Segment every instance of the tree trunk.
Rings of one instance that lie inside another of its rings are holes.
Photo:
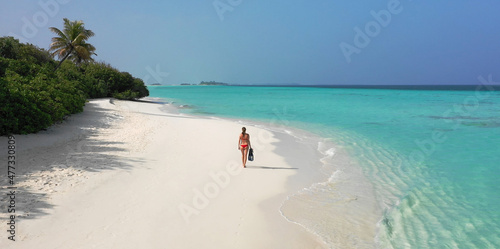
[[[56,67],[54,70],[54,72],[56,71],[67,58],[72,52],[73,50],[73,46],[70,50],[60,62]]]

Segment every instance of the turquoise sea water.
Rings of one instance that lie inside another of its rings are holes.
[[[379,228],[375,244],[381,248],[500,248],[500,91],[444,91],[316,88],[302,87],[230,87],[208,86],[149,86],[151,97],[165,98],[180,106],[188,113],[221,117],[250,119],[262,121],[277,121],[283,124],[312,132],[347,149],[351,157],[356,158],[365,176],[373,185],[376,197],[383,210],[383,215],[378,224]]]

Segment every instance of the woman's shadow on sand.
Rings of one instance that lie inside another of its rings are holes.
[[[276,170],[274,169],[287,170],[298,170],[298,168],[294,168],[278,167],[261,166],[246,166],[247,169],[269,169]]]

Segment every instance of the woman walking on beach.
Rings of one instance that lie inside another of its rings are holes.
[[[242,156],[242,160],[243,166],[245,169],[247,160],[249,149],[251,148],[250,137],[248,133],[246,133],[246,128],[244,127],[242,127],[242,132],[239,136],[238,145],[238,149],[241,150]]]

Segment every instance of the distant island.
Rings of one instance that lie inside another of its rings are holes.
[[[150,85],[156,86],[163,85],[159,83],[154,83]]]
[[[208,85],[215,86],[213,85],[220,86],[226,86],[230,84],[219,82],[212,81],[204,82],[206,81],[201,81],[199,85]]]

